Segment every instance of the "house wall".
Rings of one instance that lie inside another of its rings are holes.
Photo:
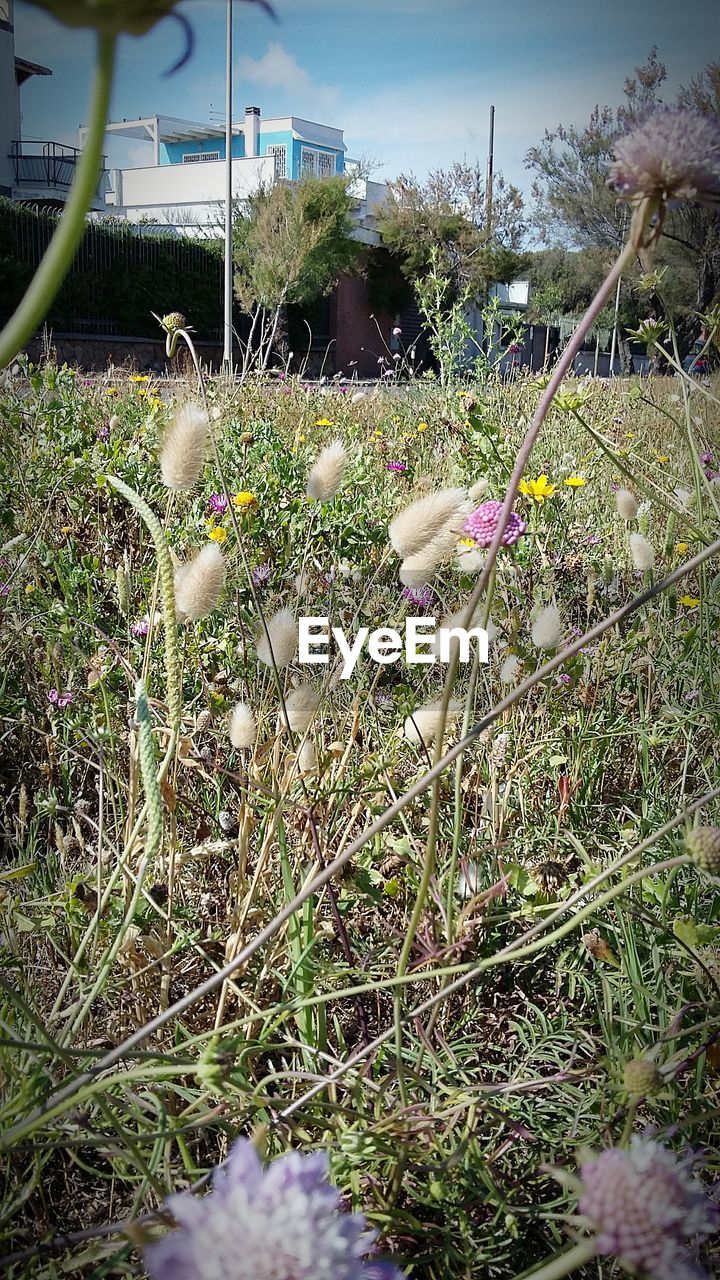
[[[149,218],[162,222],[172,222],[172,209],[179,209],[201,221],[206,221],[216,205],[225,200],[225,165],[223,161],[210,161],[194,164],[175,164],[111,171],[112,196],[110,210],[116,205],[131,222]],[[244,199],[261,185],[273,182],[274,166],[271,157],[257,157],[233,161],[233,192],[238,199]]]
[[[385,343],[390,346],[394,319],[387,313],[375,312],[375,319],[371,318],[372,308],[369,300],[365,281],[359,277],[342,277],[335,291],[333,311],[333,329],[336,372],[343,372],[348,377],[354,374],[360,377],[379,377],[382,367],[378,362],[378,356],[388,355]]]
[[[0,0],[0,195],[10,196],[14,180],[14,171],[10,157],[11,143],[20,138],[20,118],[19,93],[16,81],[14,60],[15,56],[13,22],[13,6],[11,0]]]
[[[184,163],[183,156],[188,155],[219,152],[221,161],[225,159],[226,153],[225,138],[216,136],[204,139],[174,142],[160,143],[159,153],[161,165],[176,164]],[[245,149],[244,136],[240,134],[235,134],[232,141],[232,153],[233,159],[240,159],[245,157]]]

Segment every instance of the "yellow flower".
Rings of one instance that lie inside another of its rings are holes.
[[[675,550],[678,555],[683,555],[687,553],[689,549],[689,544],[686,542],[678,542],[676,545]]]
[[[521,493],[532,498],[536,502],[541,504],[555,492],[556,486],[549,483],[547,474],[542,474],[535,480],[521,480],[519,487]]]
[[[110,396],[118,394],[118,388],[114,387],[107,388],[105,393]]]
[[[324,418],[318,418],[315,425],[319,427],[332,427],[334,424],[330,419],[322,417]]]
[[[669,455],[657,455],[657,462],[661,464],[667,464],[670,460]]]
[[[429,425],[427,422],[423,421],[418,424],[417,429],[418,433],[423,433],[429,429]]]
[[[130,375],[129,381],[135,383],[139,383],[146,382],[150,380],[150,375],[144,374],[136,374],[134,375]]]
[[[687,608],[694,608],[700,605],[700,599],[686,594],[678,599],[678,603]]]
[[[214,542],[220,543],[224,543],[227,537],[227,530],[222,526],[211,528],[208,534],[209,539]]]
[[[635,438],[635,433],[630,431],[626,432],[625,433],[626,438],[631,439]]]
[[[573,475],[566,478],[564,484],[572,488],[578,488],[583,486],[588,482],[585,478],[577,475]]]
[[[374,430],[372,434],[372,439],[383,439],[383,432],[378,430]]]
[[[137,387],[136,392],[137,396],[142,397],[148,397],[150,393],[148,389],[144,387]]]
[[[474,539],[468,537],[459,539],[459,546],[470,548],[475,548],[477,545]]]
[[[257,505],[257,500],[252,492],[248,491],[240,491],[232,498],[233,505],[242,510],[249,510]]]
[[[65,534],[72,532],[72,526],[63,526],[61,527],[61,531],[64,535]]]
[[[153,410],[158,409],[163,407],[163,401],[161,397],[157,396],[150,397],[148,402],[150,406]]]
[[[25,593],[28,595],[32,594],[36,589],[35,585],[31,583],[28,583],[25,588]]]
[[[297,437],[297,441],[298,445],[303,444],[306,442],[306,436],[304,435],[300,435]]]

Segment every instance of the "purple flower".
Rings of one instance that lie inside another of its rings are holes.
[[[400,461],[391,461],[386,464],[386,470],[395,473],[401,473],[407,471],[407,463]]]
[[[105,441],[109,439],[110,435],[110,429],[109,424],[102,424],[97,428],[96,435],[97,439],[101,441]]]
[[[463,527],[464,532],[474,539],[479,547],[486,548],[490,546],[499,522],[503,504],[495,499],[484,503],[469,515]],[[510,516],[503,535],[501,545],[513,546],[527,530],[527,523],[513,511]]]
[[[57,704],[59,696],[58,690],[55,688],[51,688],[48,692],[48,699],[52,705]]]
[[[209,506],[212,513],[216,516],[221,517],[228,509],[228,501],[226,495],[219,493],[213,493],[210,497],[209,502]]]
[[[428,609],[432,607],[435,599],[435,594],[432,588],[428,586],[425,586],[420,588],[404,587],[401,592],[401,597],[406,600],[409,604],[417,608]]]
[[[48,700],[52,705],[56,705],[58,708],[63,709],[74,702],[74,693],[67,691],[61,694],[56,688],[51,688],[48,692]]]
[[[139,638],[143,637],[148,635],[150,629],[149,618],[145,617],[137,620],[133,622],[130,629],[133,636]]]
[[[271,574],[271,564],[269,561],[254,567],[251,571],[251,578],[254,586],[259,587],[264,585],[269,581]]]
[[[659,107],[633,130],[617,139],[614,144],[615,158],[610,170],[610,182],[621,197],[632,199],[642,197],[672,203],[691,199],[714,207],[720,198],[720,125],[712,117],[682,108]]]
[[[146,1247],[145,1259],[153,1280],[401,1280],[400,1272],[389,1263],[363,1261],[372,1245],[375,1233],[367,1230],[363,1215],[339,1213],[340,1194],[327,1181],[328,1163],[325,1153],[303,1155],[294,1151],[271,1162],[264,1170],[252,1143],[242,1138],[233,1144],[226,1165],[215,1170],[212,1193],[198,1199],[187,1192],[171,1196],[165,1204],[179,1226],[158,1242]]]
[[[704,466],[708,466],[712,465],[713,457],[712,453],[708,452],[703,452],[699,457],[700,463]]]
[[[0,582],[0,597],[7,597],[10,593],[11,588],[9,582]]]
[[[703,1280],[705,1273],[693,1262],[687,1241],[714,1234],[720,1224],[720,1212],[691,1171],[692,1157],[686,1154],[680,1158],[649,1138],[633,1135],[628,1150],[608,1149],[583,1166],[579,1208],[596,1233],[595,1242],[597,1253],[617,1257],[625,1267],[641,1272],[652,1280]]]

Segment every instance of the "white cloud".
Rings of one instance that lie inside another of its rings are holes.
[[[257,59],[244,55],[237,60],[235,66],[235,76],[241,81],[260,86],[265,90],[279,90],[287,97],[286,110],[298,115],[335,112],[338,99],[338,88],[329,85],[316,83],[308,72],[278,41],[269,42],[265,53]]]

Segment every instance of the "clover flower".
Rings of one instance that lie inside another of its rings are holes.
[[[212,1193],[199,1199],[187,1192],[169,1197],[167,1207],[179,1225],[161,1240],[146,1247],[145,1258],[153,1280],[401,1280],[400,1272],[389,1263],[363,1261],[375,1240],[362,1214],[339,1212],[340,1194],[327,1182],[328,1164],[325,1153],[303,1155],[294,1151],[271,1162],[264,1170],[252,1143],[241,1138],[232,1146],[226,1165],[214,1172]]]
[[[583,1165],[579,1209],[595,1231],[596,1253],[614,1256],[634,1274],[640,1272],[651,1280],[703,1280],[705,1274],[693,1261],[688,1241],[711,1235],[720,1226],[720,1213],[691,1171],[692,1156],[679,1157],[649,1138],[633,1135],[628,1150],[609,1149]]]
[[[720,204],[720,127],[716,120],[690,110],[664,107],[655,110],[636,128],[615,140],[615,158],[610,170],[609,183],[621,197],[632,200],[646,198],[666,204],[689,200],[708,205]]]
[[[499,500],[489,500],[480,506],[467,517],[463,527],[464,532],[470,535],[478,546],[485,548],[490,546],[498,526],[503,505]],[[509,518],[501,540],[502,546],[513,546],[526,531],[527,523],[513,511]]]

